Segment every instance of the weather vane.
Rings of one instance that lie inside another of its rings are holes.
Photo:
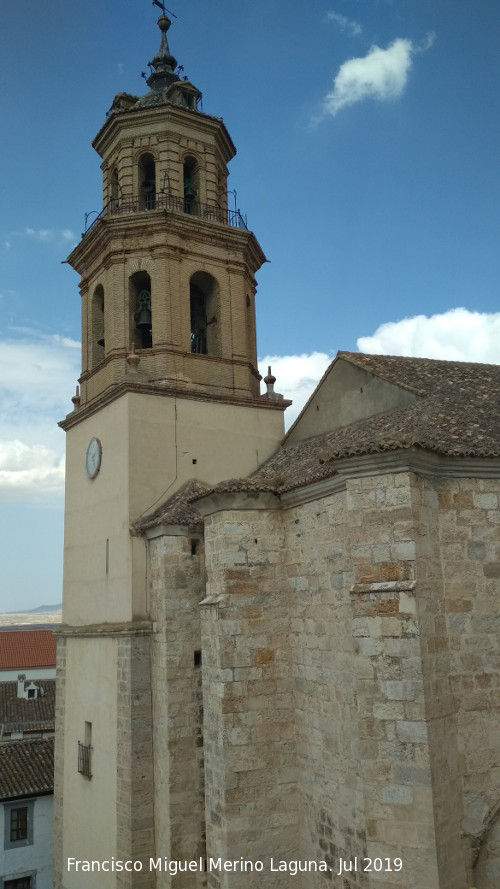
[[[166,9],[164,0],[152,0],[153,4],[154,5],[155,5],[161,9],[164,15],[168,14],[167,13],[167,12],[175,18],[177,18],[177,16],[172,12],[167,9]]]

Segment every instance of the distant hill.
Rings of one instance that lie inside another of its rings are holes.
[[[34,609],[32,609],[24,613],[36,613],[43,612],[43,613],[59,611],[62,609],[62,603],[52,605],[42,605]]]
[[[27,614],[48,613],[61,611],[62,607],[62,603],[51,605],[42,605],[32,609],[23,610],[8,612],[5,614]]]

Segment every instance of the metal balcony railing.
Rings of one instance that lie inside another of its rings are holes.
[[[92,748],[91,746],[87,746],[78,741],[78,772],[90,779],[92,777],[91,764],[91,754]]]
[[[204,204],[198,201],[161,192],[129,197],[121,197],[117,199],[111,199],[91,223],[87,224],[88,219],[93,213],[85,214],[85,235],[100,218],[112,216],[127,215],[158,210],[188,215],[209,221],[213,221],[241,229],[248,230],[247,219],[239,210],[231,210],[223,208],[215,204]]]

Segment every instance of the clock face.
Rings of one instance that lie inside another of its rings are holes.
[[[100,469],[102,456],[102,449],[100,441],[96,438],[92,438],[89,442],[86,450],[85,461],[85,469],[88,477],[92,479],[96,477]]]

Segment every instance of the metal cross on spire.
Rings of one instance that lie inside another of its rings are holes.
[[[172,12],[167,9],[166,9],[164,0],[152,0],[153,4],[154,5],[155,5],[162,10],[164,16],[166,16],[167,12],[175,18],[177,18],[177,16]]]

